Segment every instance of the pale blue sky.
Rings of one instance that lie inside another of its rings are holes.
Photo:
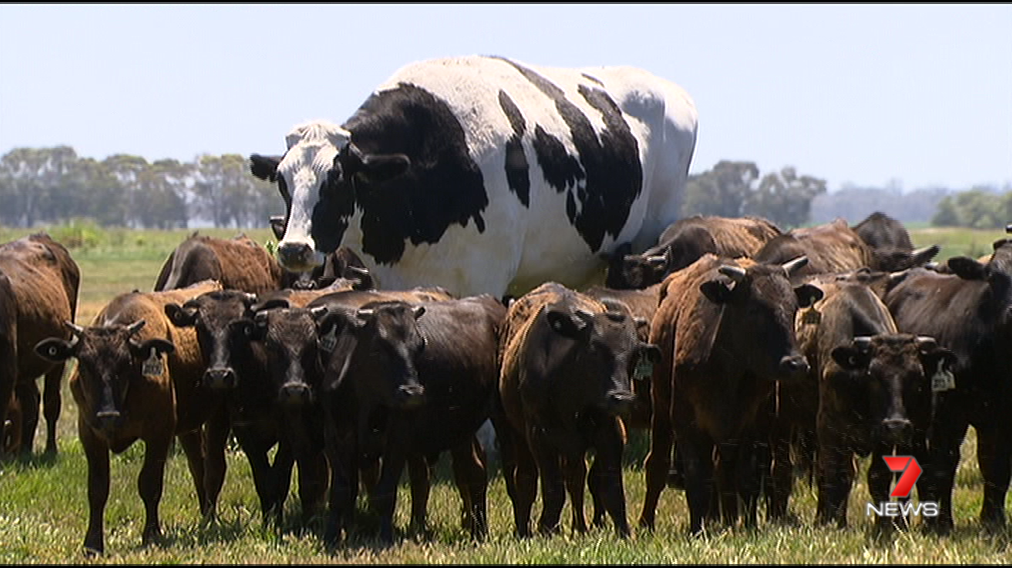
[[[704,171],[723,159],[753,161],[764,174],[787,166],[826,180],[831,190],[843,185],[968,188],[976,184],[1012,184],[1012,5],[743,5],[524,4],[214,5],[19,5],[3,4],[0,13],[0,155],[18,147],[72,146],[80,156],[102,159],[117,152],[190,161],[200,154],[283,153],[285,134],[294,124],[319,117],[344,122],[379,83],[408,62],[449,55],[496,54],[533,64],[567,66],[619,64],[639,66],[681,84],[695,99],[701,120],[692,173]]]

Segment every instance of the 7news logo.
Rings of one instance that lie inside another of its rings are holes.
[[[883,458],[891,471],[895,473],[901,473],[900,477],[889,496],[891,497],[907,499],[923,470],[914,456],[884,456]],[[909,501],[901,502],[890,501],[879,503],[877,507],[871,503],[866,504],[866,513],[869,517],[873,514],[883,517],[905,517],[909,515],[931,517],[937,517],[940,513],[938,503],[927,501],[914,504]]]

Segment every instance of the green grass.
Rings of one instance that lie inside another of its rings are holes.
[[[816,497],[814,489],[799,480],[791,508],[803,521],[797,526],[771,525],[761,518],[758,530],[730,529],[698,538],[686,537],[688,514],[683,492],[668,488],[662,496],[654,533],[637,531],[635,524],[643,498],[645,479],[641,466],[647,445],[644,433],[632,435],[624,476],[629,519],[635,528],[631,540],[616,538],[610,526],[581,535],[569,534],[569,504],[563,512],[563,534],[520,541],[513,537],[512,508],[497,470],[491,477],[488,502],[490,534],[485,542],[473,544],[458,524],[459,501],[443,462],[429,502],[430,535],[426,538],[406,535],[388,550],[366,537],[357,537],[336,552],[324,549],[316,532],[302,531],[289,522],[279,534],[263,528],[248,463],[239,451],[230,451],[217,524],[205,526],[199,518],[193,486],[181,452],[174,451],[167,465],[160,511],[165,542],[161,546],[140,547],[144,511],[136,487],[144,444],[138,443],[112,459],[112,485],[106,513],[106,555],[87,561],[80,551],[87,520],[86,461],[76,433],[77,410],[64,385],[64,407],[59,424],[59,455],[52,459],[41,456],[0,465],[0,562],[7,564],[58,564],[73,563],[146,564],[210,563],[217,564],[329,564],[333,563],[376,564],[795,564],[1012,564],[1012,530],[986,535],[976,521],[983,487],[975,457],[975,437],[972,430],[963,448],[955,495],[956,532],[947,538],[930,537],[913,530],[883,541],[871,537],[864,507],[869,498],[863,476],[869,460],[860,460],[861,476],[851,495],[848,530],[812,527]],[[192,231],[108,231],[96,245],[71,251],[83,270],[79,322],[86,320],[115,295],[136,288],[149,291],[167,254]],[[917,246],[938,242],[944,250],[937,258],[990,251],[990,242],[1005,235],[1002,231],[930,230],[912,231]],[[410,501],[406,486],[401,488],[395,522],[399,529],[407,527]],[[295,480],[286,511],[292,520],[299,514]],[[0,229],[0,243],[29,233]],[[231,238],[238,230],[207,230],[207,234]],[[269,231],[246,231],[259,242],[268,241]],[[35,445],[39,452],[43,434],[40,426]]]

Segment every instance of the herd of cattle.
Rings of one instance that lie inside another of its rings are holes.
[[[461,57],[412,63],[392,75],[341,125],[313,120],[289,131],[283,155],[250,155],[251,175],[276,183],[287,212],[270,223],[278,239],[277,258],[249,239],[188,238],[169,255],[150,292],[133,291],[113,298],[87,326],[75,323],[81,274],[65,247],[41,233],[0,246],[0,421],[4,454],[32,452],[41,399],[47,424],[46,452],[55,452],[61,378],[69,360],[77,361],[69,380],[88,468],[89,519],[83,547],[95,553],[104,550],[103,512],[109,495],[110,457],[142,439],[146,451],[137,486],[146,512],[142,541],[157,540],[164,469],[174,437],[185,452],[202,516],[213,518],[226,471],[226,446],[231,434],[248,458],[264,519],[279,524],[296,465],[303,523],[323,517],[325,542],[338,544],[355,526],[360,489],[380,519],[379,538],[391,543],[398,479],[409,470],[412,529],[424,529],[433,464],[449,451],[465,529],[478,539],[487,532],[487,431],[493,429],[518,536],[533,534],[531,515],[540,482],[542,507],[536,531],[555,533],[568,494],[574,530],[585,531],[584,489],[592,496],[594,526],[611,519],[619,535],[629,535],[621,458],[629,429],[648,430],[651,441],[639,527],[651,529],[664,487],[685,488],[691,534],[717,523],[756,523],[760,497],[771,520],[787,516],[795,471],[807,466],[819,489],[817,521],[845,525],[857,455],[873,455],[868,484],[875,503],[887,500],[892,475],[879,455],[915,455],[925,471],[918,482],[918,499],[937,502],[941,512],[923,523],[938,533],[953,529],[952,492],[963,438],[974,425],[984,489],[981,521],[1002,526],[1012,456],[1012,240],[996,241],[991,257],[931,263],[939,248],[914,249],[902,224],[877,213],[851,228],[845,220],[787,232],[760,218],[678,217],[698,128],[695,104],[680,86],[629,66],[557,70],[498,57]]]
[[[103,514],[110,486],[110,457],[142,439],[146,447],[137,486],[146,510],[144,543],[160,537],[158,508],[171,442],[177,437],[186,455],[202,515],[212,518],[225,477],[226,444],[231,433],[249,460],[264,519],[279,524],[296,465],[303,523],[322,515],[326,542],[336,542],[353,529],[360,485],[380,519],[380,539],[391,542],[397,483],[406,465],[410,476],[412,529],[424,528],[430,475],[436,458],[448,451],[462,504],[462,523],[476,539],[486,534],[486,454],[476,435],[487,419],[493,425],[518,536],[532,534],[530,518],[540,479],[542,506],[537,531],[556,532],[568,492],[574,530],[585,531],[584,487],[593,498],[595,525],[610,517],[618,533],[629,535],[621,463],[627,428],[648,428],[651,441],[640,527],[653,528],[660,493],[671,484],[685,487],[692,534],[715,522],[755,524],[760,496],[771,520],[787,514],[796,457],[811,466],[818,485],[817,522],[844,525],[857,456],[875,455],[868,473],[872,501],[887,501],[892,475],[879,455],[915,455],[924,469],[917,497],[939,502],[941,515],[923,521],[940,533],[953,528],[952,493],[961,444],[970,424],[977,430],[979,466],[985,481],[981,521],[1002,525],[1012,445],[1008,344],[1012,337],[1012,239],[998,240],[988,259],[951,258],[944,264],[928,263],[939,249],[914,250],[901,224],[878,213],[852,228],[843,221],[784,232],[765,220],[693,216],[675,223],[643,254],[618,253],[607,266],[606,284],[578,291],[550,281],[519,297],[455,296],[438,287],[377,291],[360,261],[345,248],[312,276],[288,274],[263,247],[244,236],[226,240],[193,234],[169,256],[152,291],[117,295],[86,327],[74,323],[80,272],[65,247],[41,233],[0,246],[0,395],[5,399],[4,452],[31,452],[40,403],[36,377],[45,375],[46,452],[55,452],[60,380],[68,360],[76,359],[69,386],[79,410],[78,432],[88,463],[89,522],[83,545],[90,551],[103,551]]]

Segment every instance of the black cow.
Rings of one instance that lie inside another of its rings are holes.
[[[1002,239],[994,243],[994,251],[989,262],[984,264],[968,257],[953,257],[948,260],[949,275],[922,269],[909,270],[886,294],[884,299],[893,314],[899,329],[905,332],[934,337],[939,344],[953,351],[959,361],[953,366],[955,388],[939,392],[930,440],[930,451],[918,458],[924,470],[918,483],[918,495],[921,500],[939,502],[940,516],[925,519],[928,529],[948,533],[953,527],[952,494],[961,445],[970,425],[976,429],[978,447],[977,456],[984,482],[984,495],[979,520],[989,527],[1003,526],[1005,522],[1005,503],[1012,467],[1012,364],[1008,351],[1012,338],[1012,240]]]
[[[381,472],[369,499],[380,518],[380,539],[391,543],[397,487],[406,460],[426,459],[431,463],[442,451],[452,451],[455,478],[464,503],[465,525],[476,539],[487,533],[485,496],[487,479],[482,456],[476,454],[475,432],[490,415],[497,372],[497,338],[506,307],[490,295],[470,298],[417,303],[395,302],[370,303],[356,309],[331,303],[318,331],[321,339],[333,335],[333,349],[324,386],[327,401],[327,452],[333,466],[330,512],[325,539],[333,544],[349,526],[357,492],[357,476],[362,460],[381,459]],[[416,478],[425,468],[412,468],[412,526],[424,529],[428,480]]]
[[[912,242],[906,229],[902,223],[881,212],[874,212],[852,228],[872,250],[873,258],[873,266],[879,270],[890,272],[902,270],[914,266],[921,266],[931,260],[940,250],[937,244],[915,250]]]
[[[457,296],[520,294],[550,278],[575,286],[596,278],[603,267],[597,255],[627,240],[644,249],[678,216],[696,136],[697,113],[691,97],[677,85],[638,69],[621,68],[553,69],[499,57],[470,56],[417,62],[403,67],[378,88],[343,125],[317,121],[297,126],[287,136],[284,156],[250,155],[251,172],[261,179],[276,181],[286,205],[285,233],[278,246],[279,259],[289,270],[306,271],[323,263],[323,256],[344,244],[359,253],[382,289],[403,289],[421,285],[441,285]]]

